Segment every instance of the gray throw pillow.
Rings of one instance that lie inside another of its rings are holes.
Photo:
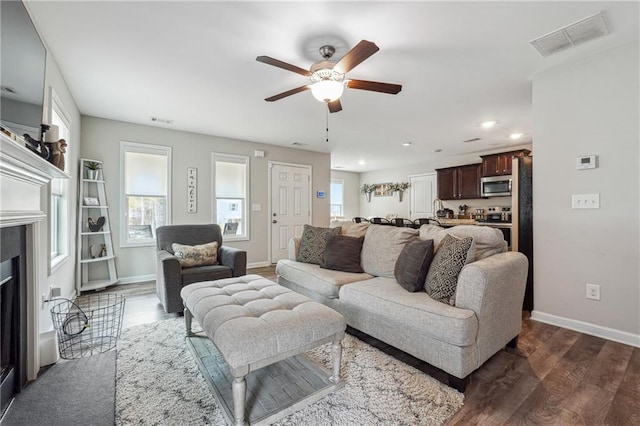
[[[361,265],[361,255],[362,245],[364,241],[364,236],[358,237],[343,236],[330,233],[327,238],[324,256],[324,261],[320,266],[325,269],[331,269],[345,272],[360,273],[364,272]]]
[[[428,240],[410,242],[406,244],[396,262],[394,274],[398,283],[409,292],[416,292],[422,290],[425,284],[425,280],[430,266],[432,262],[434,250],[434,240]]]
[[[324,261],[324,256],[326,241],[328,233],[341,234],[341,227],[331,228],[316,227],[305,224],[300,242],[300,246],[296,260],[300,262],[315,264],[321,265]]]
[[[458,276],[465,264],[467,259],[467,254],[473,242],[472,236],[460,239],[447,234],[443,239],[429,269],[425,285],[425,290],[432,299],[448,304],[450,299],[456,291]]]

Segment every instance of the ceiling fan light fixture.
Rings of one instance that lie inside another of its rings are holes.
[[[313,95],[318,101],[325,102],[331,102],[336,100],[340,98],[344,91],[344,83],[342,82],[331,80],[322,80],[316,82],[311,85],[311,91]]]

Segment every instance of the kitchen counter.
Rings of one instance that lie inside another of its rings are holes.
[[[441,225],[449,227],[449,226],[466,225],[470,225],[489,226],[499,228],[511,228],[513,224],[502,222],[480,222],[473,219],[455,219],[435,218]]]

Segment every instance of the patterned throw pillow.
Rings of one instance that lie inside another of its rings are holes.
[[[443,303],[449,304],[450,299],[456,291],[458,276],[465,264],[467,259],[467,254],[473,242],[473,237],[468,237],[460,239],[447,234],[443,239],[428,272],[425,285],[425,290],[430,297]]]
[[[186,268],[198,266],[214,265],[217,264],[217,260],[218,242],[212,242],[205,244],[192,246],[175,243],[172,244],[172,249],[175,255],[178,259],[182,268]]]
[[[329,233],[341,234],[341,227],[331,228],[316,227],[305,224],[300,242],[299,251],[296,260],[300,262],[322,265],[324,261],[324,254],[327,237]]]

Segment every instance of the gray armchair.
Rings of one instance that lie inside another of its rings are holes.
[[[183,305],[180,293],[182,287],[195,282],[206,281],[246,275],[246,251],[222,245],[222,236],[220,228],[217,224],[200,224],[198,225],[177,225],[161,226],[156,229],[157,239],[157,253],[156,286],[157,294],[167,313],[183,312]],[[201,266],[182,269],[171,248],[173,243],[188,245],[199,245],[208,243],[218,241],[217,265]]]

